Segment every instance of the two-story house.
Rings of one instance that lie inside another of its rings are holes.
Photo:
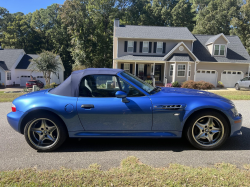
[[[233,87],[238,80],[249,74],[250,58],[246,50],[240,40],[238,36],[226,36],[222,33],[217,35],[194,35],[185,27],[172,27],[150,26],[119,25],[119,19],[115,19],[114,24],[113,51],[113,68],[118,68],[123,69],[145,80],[150,78],[150,75],[154,75],[156,84],[163,85],[177,81],[180,83],[184,82],[188,80],[193,80],[197,81],[202,80],[210,82],[216,86],[219,80],[227,87]]]

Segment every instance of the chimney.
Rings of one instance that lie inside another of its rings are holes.
[[[114,27],[119,27],[119,18],[115,18],[114,23]]]

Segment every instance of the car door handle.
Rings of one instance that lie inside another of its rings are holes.
[[[92,104],[85,104],[81,105],[81,108],[90,109],[90,108],[94,108],[94,105]]]

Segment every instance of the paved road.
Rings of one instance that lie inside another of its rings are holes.
[[[158,167],[168,166],[169,163],[176,163],[193,166],[209,166],[223,162],[235,164],[241,166],[244,164],[250,164],[250,101],[235,101],[237,108],[244,116],[244,121],[242,130],[243,134],[242,136],[230,138],[223,147],[215,151],[199,151],[190,146],[187,142],[180,139],[173,140],[169,139],[83,139],[79,141],[75,139],[68,140],[57,152],[47,153],[40,153],[30,148],[21,134],[17,133],[8,125],[6,117],[7,113],[10,112],[11,103],[0,103],[0,170],[11,170],[21,168],[37,167],[39,169],[54,169],[59,168],[62,166],[68,168],[86,168],[93,163],[98,163],[105,170],[110,168],[119,166],[121,160],[129,156],[137,156],[143,163]]]

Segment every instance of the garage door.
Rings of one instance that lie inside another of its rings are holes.
[[[26,86],[26,82],[30,80],[30,76],[24,76],[24,75],[20,77],[20,86]]]
[[[221,81],[224,85],[226,87],[234,87],[236,82],[241,79],[243,78],[243,72],[241,71],[236,71],[226,70],[222,72],[221,77]]]
[[[198,70],[196,76],[196,81],[204,81],[212,83],[215,86],[217,86],[217,71],[213,70]]]

